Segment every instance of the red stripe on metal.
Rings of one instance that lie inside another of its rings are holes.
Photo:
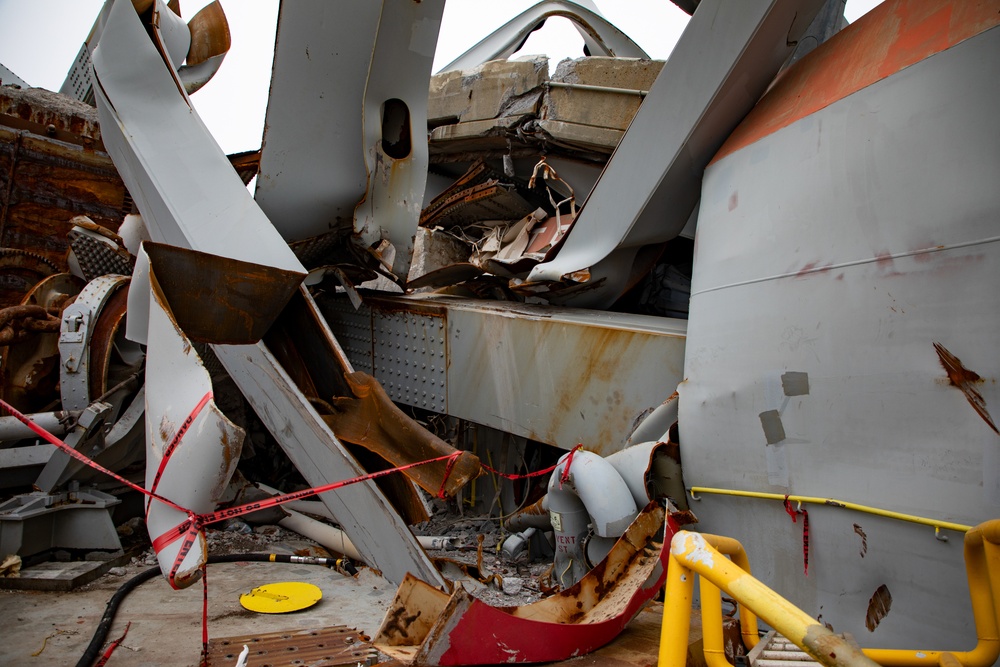
[[[716,154],[714,162],[903,69],[1000,24],[1000,0],[887,0],[843,30],[783,73]]]

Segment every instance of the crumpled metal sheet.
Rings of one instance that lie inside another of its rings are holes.
[[[139,209],[153,241],[235,259],[262,267],[262,276],[269,289],[257,292],[255,317],[264,329],[278,314],[306,273],[302,266],[257,205],[193,108],[176,74],[149,37],[130,1],[117,0],[110,10],[93,57],[97,85],[95,91],[106,146]],[[215,304],[237,295],[232,291],[216,295]],[[192,274],[177,279],[200,281],[203,277]]]
[[[190,340],[174,317],[169,303],[157,280],[156,272],[150,271],[149,343],[146,358],[146,488],[188,510],[201,514],[213,511],[236,467],[242,448],[244,431],[226,418],[214,403],[210,377]],[[182,556],[183,537],[156,550],[157,560],[169,583],[175,588],[185,588],[199,579],[201,566],[207,561],[207,547],[203,530],[197,535],[194,546]],[[154,499],[147,499],[146,526],[153,541],[188,518],[187,514]]]
[[[678,528],[671,518],[666,518],[666,542],[661,543],[655,537],[665,521],[663,508],[651,503],[637,518],[603,561],[574,586],[538,602],[514,608],[492,607],[470,595],[460,586],[450,596],[410,576],[400,587],[373,642],[378,649],[405,664],[422,666],[549,662],[587,654],[612,641],[647,602],[655,596],[665,581],[670,538]]]
[[[399,466],[448,455],[456,451],[453,447],[420,426],[393,403],[380,383],[368,374],[361,372],[355,372],[344,375],[354,397],[336,397],[331,402],[336,414],[324,415],[324,419],[341,440],[362,446],[381,456],[394,465]],[[434,497],[440,493],[450,496],[480,473],[478,457],[464,450],[454,463],[446,461],[416,467],[406,471],[407,475]]]

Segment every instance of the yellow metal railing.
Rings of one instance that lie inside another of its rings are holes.
[[[659,667],[684,667],[688,647],[694,574],[698,574],[728,594],[820,662],[831,667],[877,667],[876,663],[847,641],[832,632],[759,581],[712,546],[705,535],[687,531],[678,531],[671,542],[659,656]]]
[[[967,530],[964,540],[964,553],[977,638],[976,648],[966,652],[890,649],[859,649],[830,632],[807,614],[752,577],[747,557],[740,543],[730,538],[680,531],[672,539],[659,658],[659,667],[683,667],[687,651],[694,573],[701,575],[703,637],[706,662],[711,667],[728,667],[723,648],[721,602],[718,588],[724,591],[739,602],[743,637],[749,649],[757,643],[757,616],[822,663],[829,666],[938,667],[990,667],[1000,656],[1000,628],[996,611],[1000,597],[1000,520],[993,520]]]
[[[702,487],[690,487],[689,492],[693,500],[700,500],[696,494],[700,493],[784,501],[786,499],[791,502],[813,504],[836,507],[933,527],[936,535],[940,536],[940,530],[945,529],[964,533],[970,530],[971,526],[892,511],[850,502],[827,498],[796,495],[790,495],[786,496],[781,494]]]

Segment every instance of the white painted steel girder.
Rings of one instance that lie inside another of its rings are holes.
[[[440,412],[566,449],[579,443],[605,457],[621,449],[637,424],[673,393],[682,378],[686,322],[667,318],[446,297],[393,297],[366,298],[367,304],[356,312],[346,299],[321,299],[321,307],[355,367],[369,369],[394,401]]]
[[[606,280],[599,289],[585,291],[567,302],[571,305],[602,308],[613,304],[625,286],[635,253],[644,245],[664,242],[676,237],[687,222],[698,201],[703,170],[724,140],[765,90],[823,4],[823,0],[747,0],[736,3],[719,0],[704,0],[695,12],[577,218],[555,259],[538,265],[529,273],[528,282],[561,281],[564,276],[590,268],[590,282]]]
[[[154,270],[150,277],[149,335],[146,362],[145,400],[146,404],[146,488],[197,514],[214,511],[235,469],[241,453],[244,431],[229,420],[215,405],[210,377],[194,347],[174,318],[156,279]],[[202,530],[196,537],[194,546],[182,556],[183,537],[156,549],[157,563],[174,588],[184,588],[198,580],[200,567],[207,561],[207,544]],[[154,499],[146,498],[146,526],[155,547],[157,538],[187,519],[187,514]],[[168,576],[177,567],[173,578]]]
[[[224,154],[192,106],[175,71],[168,66],[146,32],[130,2],[117,0],[111,9],[92,59],[98,84],[95,89],[105,145],[142,215],[152,240],[305,275],[304,269],[252,198]],[[286,298],[294,289],[294,284],[286,288]]]
[[[271,88],[266,117],[260,169],[255,197],[287,241],[301,240],[343,229],[352,230],[367,247],[387,237],[396,249],[393,271],[402,278],[407,275],[414,236],[422,204],[428,159],[426,136],[427,93],[444,0],[384,0],[378,3],[366,0],[332,3],[321,0],[283,1],[279,14]],[[383,147],[383,125],[384,114],[390,133],[401,129],[409,139],[409,150]],[[403,109],[391,100],[403,102],[408,117],[393,120],[395,111]]]
[[[594,2],[587,0],[575,2],[570,0],[542,0],[499,28],[440,70],[439,73],[454,70],[470,70],[488,61],[508,58],[520,49],[527,37],[547,19],[556,16],[568,19],[581,36],[591,55],[628,58],[650,58],[644,50],[603,16]]]

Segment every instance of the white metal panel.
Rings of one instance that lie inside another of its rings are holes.
[[[298,240],[352,227],[367,247],[387,236],[396,248],[394,271],[405,278],[423,197],[427,166],[426,121],[427,93],[444,0],[389,0],[328,3],[322,0],[283,1],[280,11],[275,54],[256,197],[286,240]],[[408,109],[412,151],[404,157],[394,158],[382,151],[382,107],[390,98],[404,101]]]
[[[698,224],[685,374],[680,401],[681,444],[686,484],[829,497],[971,525],[1000,513],[1000,438],[946,373],[936,342],[983,380],[972,385],[994,416],[1000,409],[997,286],[1000,280],[1000,139],[994,118],[1000,95],[1000,29],[994,28],[877,82],[720,160],[707,169]],[[959,539],[942,546],[928,529],[860,517],[869,544],[906,547],[876,564],[858,557],[860,538],[852,536],[850,519],[812,526],[814,563],[806,580],[792,565],[802,536],[774,540],[788,519],[779,507],[766,509],[757,501],[708,500],[694,508],[706,530],[745,538],[751,559],[762,553],[776,588],[865,643],[919,645],[929,635],[940,648],[968,646],[972,640]],[[887,584],[897,600],[873,639],[863,627],[865,606],[878,581]],[[799,373],[796,388],[789,386],[790,373]]]
[[[149,338],[145,372],[146,488],[196,514],[213,512],[236,468],[242,448],[244,431],[229,420],[215,405],[210,376],[194,347],[172,316],[170,307],[156,283],[155,272],[150,275]],[[199,531],[192,549],[183,553],[184,536],[157,549],[156,555],[161,569],[175,588],[183,588],[197,581],[208,554],[204,531]],[[155,540],[187,519],[187,514],[154,499],[146,499],[146,524],[151,540]]]

